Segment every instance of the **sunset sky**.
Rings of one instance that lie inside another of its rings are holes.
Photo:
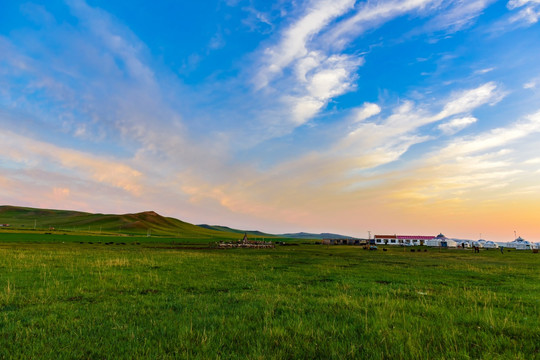
[[[101,0],[32,1],[0,0],[0,204],[112,213],[126,213],[150,210],[196,224],[205,223],[271,232],[332,232],[361,237],[376,233],[434,235],[441,232],[450,237],[510,241],[515,231],[527,240],[540,242],[540,0],[372,0],[307,0],[109,1]]]

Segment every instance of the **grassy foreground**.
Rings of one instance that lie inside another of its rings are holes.
[[[244,249],[219,250],[145,242],[140,245],[106,246],[107,238],[82,244],[75,241],[51,242],[22,241],[0,234],[0,359],[130,359],[134,358],[257,359],[531,359],[540,358],[540,255],[529,252],[500,253],[492,250],[476,254],[466,250],[411,252],[398,249],[368,251],[355,247],[329,247],[318,245],[284,246],[266,250]]]

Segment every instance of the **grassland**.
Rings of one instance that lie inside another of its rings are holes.
[[[412,253],[401,248],[387,251],[367,251],[357,247],[312,245],[280,246],[273,249],[236,249],[222,250],[207,248],[202,240],[180,244],[174,239],[139,238],[118,246],[126,237],[102,237],[42,235],[36,238],[0,232],[0,358],[29,359],[130,359],[134,358],[167,359],[179,358],[206,359],[540,359],[540,283],[538,254],[517,251],[504,254],[491,250],[478,254],[465,250],[432,250]],[[104,245],[113,238],[115,245]]]

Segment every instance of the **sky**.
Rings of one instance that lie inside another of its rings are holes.
[[[442,231],[447,237],[511,241],[516,233],[533,242],[540,238],[540,0],[305,0],[104,1],[98,0],[0,1],[0,204],[109,213],[131,213],[150,210],[196,224],[207,223],[272,233],[298,232],[331,232],[360,237],[376,234],[436,235]]]

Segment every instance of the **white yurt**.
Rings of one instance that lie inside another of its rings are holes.
[[[528,250],[533,248],[533,244],[530,242],[524,239],[520,236],[511,242],[508,242],[507,245],[508,248],[512,248],[518,250]]]
[[[456,248],[458,245],[457,241],[451,239],[447,239],[445,240],[446,246],[447,247]]]
[[[429,240],[428,239],[425,243],[426,246],[435,247],[450,248],[450,247],[454,248],[457,247],[457,241],[448,238],[444,235],[441,233],[438,235],[433,239]]]
[[[472,242],[472,246],[475,246],[479,248],[484,248],[485,240],[477,240],[479,241],[474,241]]]
[[[496,249],[500,246],[494,242],[492,241],[486,241],[483,245],[484,248],[489,249]]]
[[[442,242],[446,242],[447,238],[441,233],[438,235],[433,239],[427,240],[425,243],[426,246],[433,247],[437,247],[442,246]]]

